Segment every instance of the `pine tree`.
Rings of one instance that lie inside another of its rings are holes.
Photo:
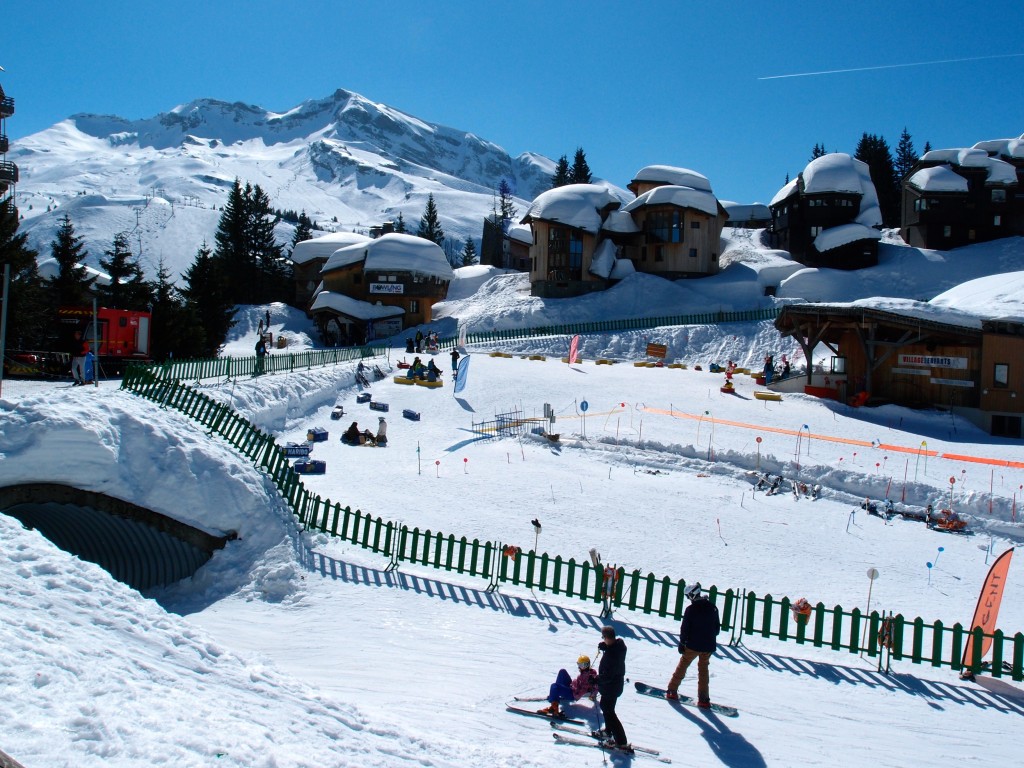
[[[205,241],[197,251],[194,261],[184,275],[185,286],[181,292],[186,301],[186,308],[195,321],[197,357],[215,357],[225,339],[233,321],[236,310],[228,291],[228,280],[222,261],[215,258]]]
[[[575,154],[570,174],[570,183],[587,184],[591,183],[592,179],[592,175],[588,165],[584,151],[581,147],[578,147]]]
[[[272,211],[269,198],[259,185],[256,185],[248,197],[246,210],[249,230],[248,243],[251,253],[250,259],[255,264],[258,282],[255,300],[248,303],[264,304],[287,299],[291,286],[291,273],[287,260],[283,258],[282,247],[276,242],[275,229],[276,221]]]
[[[274,233],[275,219],[268,196],[258,185],[254,186],[248,183],[243,187],[237,178],[224,205],[215,238],[214,260],[218,261],[227,280],[227,296],[236,304],[256,304],[285,299],[290,292],[290,271],[282,256],[282,247],[277,244]]]
[[[445,235],[440,225],[436,205],[432,193],[429,194],[424,213],[420,220],[417,236],[431,241],[442,247],[445,239]]]
[[[872,134],[863,133],[854,156],[868,165],[871,179],[877,194],[884,227],[897,227],[900,223],[900,187],[889,145],[883,137]]]
[[[222,206],[222,212],[215,235],[215,246],[212,257],[218,264],[224,278],[230,277],[233,287],[223,286],[232,298],[232,303],[255,303],[256,265],[250,261],[247,219],[247,196],[251,195],[251,186],[242,189],[240,180],[236,178],[229,193],[227,202]]]
[[[43,280],[38,273],[36,263],[37,252],[27,246],[27,234],[18,234],[18,212],[12,201],[0,202],[0,282],[2,278],[4,265],[10,265],[10,282],[8,286],[7,329],[7,347],[13,349],[38,349],[47,347],[46,340],[53,318]]]
[[[928,153],[933,150],[932,149],[930,142],[926,141],[926,142],[923,149],[923,155]]]
[[[570,184],[570,171],[567,156],[563,154],[558,160],[555,173],[551,178],[551,187],[556,188]]]
[[[503,223],[510,221],[516,216],[517,210],[513,203],[511,188],[505,179],[502,179],[498,187],[500,217]]]
[[[96,294],[101,305],[115,309],[144,311],[153,303],[149,285],[145,282],[143,272],[130,248],[127,233],[122,232],[115,234],[112,245],[112,249],[105,252],[107,259],[100,259],[99,264],[110,277],[110,283],[106,285],[96,284]]]
[[[901,181],[905,179],[916,164],[919,158],[916,152],[910,134],[905,126],[900,137],[895,160],[894,166],[897,178]]]
[[[53,302],[58,307],[77,307],[91,305],[92,294],[95,278],[89,278],[87,269],[80,264],[88,255],[82,245],[81,238],[75,235],[74,226],[66,213],[59,224],[55,239],[51,243],[51,255],[57,263],[58,271],[55,276],[47,280],[46,286]]]
[[[813,148],[810,160],[812,161],[827,154],[828,154],[823,143],[819,144],[816,143]]]
[[[402,212],[399,212],[397,217],[394,222],[394,232],[402,234],[407,233],[407,229]]]
[[[465,243],[462,253],[462,262],[461,266],[471,266],[477,263],[477,256],[475,246],[471,238],[467,237]]]
[[[161,259],[158,265],[156,280],[149,284],[153,296],[150,347],[150,355],[154,360],[161,361],[174,357],[181,359],[192,359],[202,356],[204,335],[202,328],[195,315],[187,306],[184,297],[172,281],[170,273]]]
[[[298,215],[297,224],[295,228],[291,242],[290,252],[293,252],[296,244],[313,238],[313,223],[303,211]]]

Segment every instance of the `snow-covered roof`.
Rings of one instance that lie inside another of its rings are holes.
[[[361,320],[373,320],[404,315],[405,311],[402,307],[373,304],[336,292],[322,291],[315,297],[310,309],[311,313],[320,310],[332,310],[350,317]]]
[[[946,311],[957,310],[970,313],[984,319],[1007,319],[1024,323],[1024,270],[982,277],[962,283],[949,290],[934,297],[929,303]]]
[[[769,204],[769,206],[773,206],[781,202],[795,193],[798,187],[798,179],[793,179],[787,183],[778,191]]]
[[[602,223],[600,211],[610,204],[616,204],[620,202],[607,187],[591,184],[570,184],[549,190],[538,196],[533,202],[523,218],[524,222],[533,219],[558,222],[562,224],[596,234],[600,230]]]
[[[318,258],[326,259],[340,248],[353,244],[366,242],[371,239],[367,236],[351,232],[337,232],[297,243],[294,248],[291,257],[294,264],[304,264]]]
[[[622,210],[630,213],[642,207],[657,205],[672,205],[682,208],[689,208],[698,210],[713,216],[718,215],[718,202],[712,193],[683,186],[669,185],[663,185],[649,190],[626,205]]]
[[[940,165],[921,169],[914,173],[908,180],[908,184],[922,191],[929,192],[951,192],[966,193],[968,189],[967,179],[952,171],[948,165]]]
[[[639,227],[629,213],[621,209],[610,212],[603,223],[602,228],[605,231],[624,234],[632,234],[640,231]]]
[[[691,188],[708,192],[712,191],[710,183],[706,176],[690,169],[661,165],[651,165],[643,168],[635,175],[633,181],[651,182]]]
[[[867,165],[845,153],[830,153],[814,159],[803,170],[803,190],[805,194],[819,194],[833,192],[859,194],[864,194],[863,178],[867,172]]]
[[[529,226],[517,223],[511,223],[507,233],[509,238],[532,246],[533,240],[533,233]]]
[[[604,240],[597,247],[591,260],[589,272],[599,277],[605,278],[609,277],[614,267],[616,259],[616,248],[614,244],[611,240]]]
[[[825,229],[817,235],[814,241],[814,245],[818,252],[822,253],[855,242],[865,240],[881,240],[881,233],[872,227],[856,223],[849,223]]]
[[[908,318],[913,318],[945,325],[980,330],[982,325],[981,318],[954,308],[936,306],[931,303],[902,298],[880,297],[872,297],[848,302],[836,302],[801,304],[793,305],[794,311],[801,312],[813,309],[838,310],[863,310],[867,312],[884,312]]]
[[[430,240],[407,234],[389,233],[379,238],[341,248],[335,251],[324,265],[321,272],[326,273],[365,260],[364,270],[392,270],[416,273],[449,281],[453,279],[454,273],[442,249]]]
[[[719,201],[728,214],[728,219],[733,221],[770,220],[771,214],[768,206],[760,203],[746,204],[741,204],[729,201]]]
[[[968,168],[983,168],[987,170],[986,184],[1013,184],[1017,182],[1016,169],[1013,165],[997,158],[990,157],[985,149],[977,145],[971,148],[932,150],[920,158],[922,163],[943,163]],[[1020,140],[1007,140],[1007,156],[1024,159],[1024,149],[1020,144]],[[997,144],[1001,142],[983,142],[980,144]],[[1008,146],[1010,141],[1017,141],[1016,145]]]

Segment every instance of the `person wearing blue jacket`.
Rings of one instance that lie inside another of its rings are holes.
[[[681,657],[667,685],[666,698],[671,700],[678,699],[678,688],[692,662],[696,659],[698,663],[698,706],[702,708],[710,708],[711,704],[709,689],[709,669],[710,659],[717,647],[716,639],[721,629],[720,617],[717,607],[703,594],[699,583],[694,583],[684,591],[690,602],[684,612],[680,632],[680,640],[678,648]]]

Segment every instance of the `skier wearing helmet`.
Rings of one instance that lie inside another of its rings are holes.
[[[564,717],[559,704],[560,700],[571,700],[575,701],[587,696],[592,700],[596,699],[597,691],[597,672],[591,668],[591,659],[585,655],[581,655],[577,661],[578,675],[574,680],[564,668],[559,670],[555,681],[550,687],[547,699],[549,706],[537,712],[556,718]]]
[[[684,612],[680,632],[680,639],[678,650],[681,656],[667,686],[666,698],[671,700],[678,699],[678,688],[690,664],[696,659],[698,663],[697,701],[700,708],[710,708],[711,704],[709,689],[709,668],[710,658],[716,649],[716,638],[721,628],[720,616],[717,608],[702,592],[698,581],[686,587],[685,594],[690,602]]]

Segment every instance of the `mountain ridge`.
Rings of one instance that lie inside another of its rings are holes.
[[[45,261],[60,218],[68,211],[89,255],[84,263],[95,268],[117,232],[128,232],[149,277],[162,261],[174,276],[185,272],[202,242],[212,242],[219,215],[213,212],[224,203],[233,179],[262,186],[277,209],[306,212],[324,231],[363,230],[402,214],[407,226],[414,229],[430,194],[434,196],[444,230],[459,247],[469,237],[479,246],[483,219],[492,211],[500,183],[508,184],[519,211],[549,186],[556,163],[540,154],[528,152],[512,157],[501,147],[470,132],[426,121],[341,88],[325,98],[308,100],[280,113],[256,105],[205,98],[193,100],[151,117],[133,120],[114,115],[78,113],[43,131],[18,140],[9,153],[22,172],[16,198],[29,242]],[[150,202],[159,198],[171,206],[167,216],[145,222]],[[283,222],[278,231],[279,242],[289,243],[293,229]],[[67,208],[79,196],[90,196],[90,205]]]

